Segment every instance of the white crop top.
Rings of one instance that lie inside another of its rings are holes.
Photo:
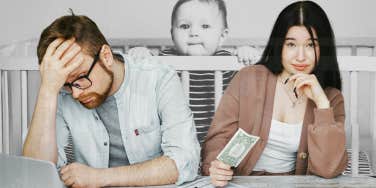
[[[295,168],[296,157],[300,141],[302,126],[303,123],[294,124],[290,124],[282,122],[276,120],[272,120],[268,139],[267,144],[261,156],[254,167],[253,171],[264,171],[272,173],[281,173],[293,171]]]

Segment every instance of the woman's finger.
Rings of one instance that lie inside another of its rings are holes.
[[[220,169],[229,170],[231,169],[231,166],[222,162],[218,160],[215,160],[211,162],[211,166],[213,166]]]
[[[304,86],[308,86],[312,87],[313,81],[311,80],[304,80],[300,82],[296,85],[297,90],[298,89],[299,89]]]
[[[228,181],[232,179],[232,176],[220,175],[216,174],[218,175],[211,175],[211,177],[215,179],[217,181]]]
[[[228,170],[217,168],[216,168],[212,166],[212,167],[209,168],[210,175],[211,174],[215,175],[219,175],[232,176],[233,175],[233,171],[232,170]]]

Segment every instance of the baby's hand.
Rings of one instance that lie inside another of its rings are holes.
[[[234,55],[237,56],[238,60],[239,63],[243,63],[245,65],[251,65],[256,63],[259,58],[261,54],[261,50],[258,49],[254,47],[250,46],[242,46],[240,47],[236,47],[238,48],[234,51]]]
[[[135,47],[130,49],[129,49],[127,53],[130,56],[136,59],[143,59],[148,57],[153,56],[153,55],[150,50],[144,47]]]

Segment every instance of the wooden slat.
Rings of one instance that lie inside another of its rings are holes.
[[[182,71],[181,76],[182,83],[184,92],[185,92],[188,102],[189,105],[189,101],[190,83],[189,72],[187,71]]]
[[[374,172],[376,169],[376,158],[375,160],[376,152],[376,94],[376,75],[374,75],[373,80],[373,94],[374,92],[373,99],[373,103],[371,103],[372,108],[373,107],[371,112],[370,115],[372,118],[371,125],[370,123],[371,133],[371,144],[372,148],[370,150],[371,154],[373,158],[372,162],[371,166],[372,165]],[[375,171],[374,173],[376,173]]]
[[[10,152],[10,141],[9,134],[10,136],[9,117],[9,97],[8,78],[8,72],[6,71],[2,74],[3,86],[3,101],[2,105],[3,111],[3,153],[9,154]]]
[[[341,72],[342,82],[342,91],[344,99],[345,107],[345,111],[346,117],[348,117],[350,113],[350,89],[351,91],[350,84],[350,72],[344,71]],[[351,136],[348,134],[351,133],[350,120],[350,118],[346,118],[346,124],[347,136]],[[348,145],[349,145],[351,141],[349,140],[347,141]]]
[[[350,119],[352,130],[352,143],[351,147],[352,149],[351,165],[352,175],[354,176],[358,175],[359,171],[359,142],[359,127],[357,117],[357,112],[358,114],[357,107],[357,102],[358,98],[357,94],[358,90],[358,73],[354,71],[350,73],[350,85],[351,89],[350,94],[350,107],[351,111],[350,115]]]
[[[21,124],[22,144],[23,144],[27,134],[28,117],[28,113],[27,111],[28,107],[27,92],[28,94],[27,83],[27,71],[21,71],[21,119],[22,117]]]
[[[220,102],[222,96],[223,90],[223,75],[222,71],[215,71],[215,108],[216,110]]]
[[[369,102],[370,106],[370,110],[368,114],[369,118],[369,125],[375,125],[375,118],[373,114],[375,113],[375,93],[375,75],[374,71],[371,75],[370,73],[370,84],[369,89],[370,95]],[[375,126],[369,126],[371,135],[373,138],[373,127]]]
[[[354,45],[352,45],[351,48],[351,56],[356,56],[357,54],[357,47]]]
[[[375,160],[376,152],[376,73],[374,73],[373,86],[374,91],[373,92],[373,104],[372,102],[373,110],[371,115],[373,118],[373,120],[371,125],[373,126],[372,135],[372,144],[370,144],[374,147],[371,150],[371,155],[373,156],[372,165],[374,172],[375,174],[376,172],[376,158]],[[374,46],[373,49],[373,56],[376,56],[376,46]]]
[[[3,72],[0,68],[0,153],[4,152],[3,151],[3,123],[2,112],[3,114],[2,106],[3,102],[2,104],[2,97],[3,97],[2,93],[3,89],[2,84],[3,86],[2,81],[3,81],[2,76],[2,72]]]

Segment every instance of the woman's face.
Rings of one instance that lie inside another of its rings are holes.
[[[305,26],[292,26],[288,31],[286,35],[282,49],[282,63],[284,70],[283,69],[284,74],[288,74],[290,75],[298,73],[303,73],[310,74],[313,70],[315,66],[315,62],[318,62],[320,55],[320,50],[316,32],[313,28],[312,30],[313,34],[313,39],[315,43],[315,48],[312,42],[310,35]],[[316,50],[317,61],[315,61],[315,52]]]

